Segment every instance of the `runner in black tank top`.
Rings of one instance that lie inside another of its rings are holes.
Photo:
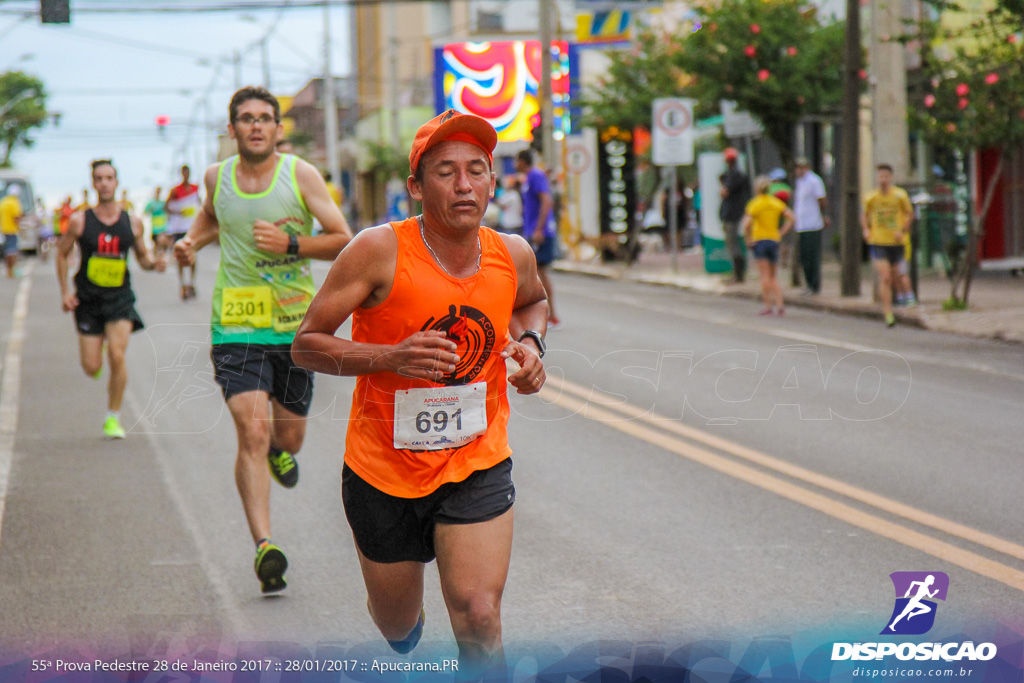
[[[116,303],[122,306],[134,304],[135,298],[130,282],[130,274],[127,269],[128,252],[135,242],[129,215],[123,211],[113,225],[107,225],[99,220],[91,208],[84,213],[84,229],[77,241],[81,256],[80,267],[74,278],[75,285],[80,303],[78,310],[85,304],[93,306],[108,303]],[[141,328],[141,321],[135,329]]]
[[[108,410],[103,433],[109,438],[124,438],[126,434],[119,422],[119,413],[127,378],[124,356],[130,334],[144,326],[134,306],[135,298],[127,265],[128,250],[133,249],[143,270],[164,270],[167,262],[162,258],[154,263],[144,243],[142,222],[121,209],[116,202],[117,174],[110,161],[93,162],[92,179],[100,201],[95,208],[73,214],[58,246],[57,270],[64,311],[73,311],[80,340],[81,366],[88,376],[98,378],[102,373],[104,344],[109,358]],[[81,264],[74,278],[75,292],[70,291],[68,284],[68,257],[77,243],[81,254]]]

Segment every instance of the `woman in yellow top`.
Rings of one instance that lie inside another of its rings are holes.
[[[760,176],[755,179],[754,186],[755,197],[746,205],[743,221],[743,228],[747,245],[753,253],[759,272],[762,289],[762,295],[765,307],[759,315],[771,315],[773,311],[772,305],[774,301],[778,315],[784,315],[784,306],[781,288],[777,279],[777,265],[781,238],[790,231],[794,223],[794,214],[781,200],[768,193],[772,181],[766,176]],[[780,231],[780,220],[783,216],[785,220]]]

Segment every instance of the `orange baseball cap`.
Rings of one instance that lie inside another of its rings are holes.
[[[730,147],[723,150],[724,158],[727,160],[734,160],[738,159],[739,154],[735,148]]]
[[[415,175],[421,156],[434,146],[445,141],[464,141],[475,145],[486,151],[489,162],[493,165],[493,151],[497,142],[497,133],[493,126],[483,118],[449,109],[421,126],[418,130],[411,148],[409,159],[411,173]]]

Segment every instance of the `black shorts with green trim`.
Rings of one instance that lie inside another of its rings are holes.
[[[215,380],[221,387],[225,402],[236,395],[250,391],[264,391],[288,411],[303,417],[307,416],[311,405],[313,393],[313,373],[294,364],[291,359],[291,344],[268,345],[240,343],[213,344],[211,354],[215,372]]]

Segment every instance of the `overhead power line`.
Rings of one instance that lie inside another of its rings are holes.
[[[436,0],[297,0],[290,2],[283,0],[274,0],[267,2],[239,0],[235,2],[176,4],[161,3],[157,4],[130,3],[118,4],[97,4],[75,3],[72,7],[72,15],[80,13],[94,14],[143,13],[204,13],[277,10],[286,7],[290,9],[313,8],[321,8],[325,5],[330,6],[350,6],[387,4],[391,2],[412,2],[421,3],[432,2]],[[0,4],[0,15],[9,14],[24,14],[27,9],[37,7],[38,2],[21,2],[16,1]]]

